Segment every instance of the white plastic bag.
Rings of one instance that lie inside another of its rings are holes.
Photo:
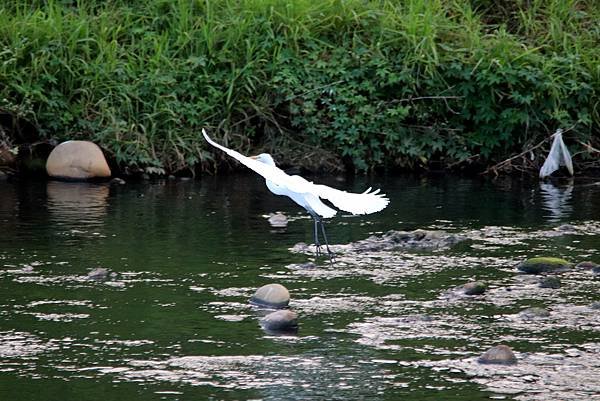
[[[554,139],[549,153],[543,165],[540,170],[540,178],[544,178],[549,176],[554,172],[560,168],[560,166],[566,166],[571,176],[574,173],[571,155],[563,141],[562,137],[563,129],[558,129],[554,135]]]

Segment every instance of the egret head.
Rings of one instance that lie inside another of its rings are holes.
[[[275,166],[275,162],[271,155],[267,153],[262,153],[256,156],[252,156],[251,158],[260,162],[268,165]]]

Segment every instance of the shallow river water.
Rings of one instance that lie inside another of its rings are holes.
[[[557,256],[575,263],[588,260],[600,264],[600,186],[586,180],[542,185],[536,181],[397,177],[349,180],[331,179],[323,182],[340,188],[362,192],[367,186],[382,187],[392,202],[383,212],[361,217],[337,216],[327,223],[328,236],[333,244],[344,244],[392,230],[439,230],[469,238],[450,248],[362,253],[342,256],[333,267],[321,258],[313,267],[301,267],[314,256],[290,251],[297,242],[312,243],[312,221],[286,198],[273,196],[256,175],[241,174],[195,181],[172,180],[114,185],[52,182],[0,183],[0,400],[46,401],[61,400],[400,400],[583,400],[600,399],[600,307],[600,275],[589,269],[573,269],[560,275],[561,289],[539,288],[537,276],[518,274],[515,264],[533,256]],[[257,288],[267,283],[281,283],[291,291],[290,307],[300,315],[298,335],[278,336],[264,332],[257,322],[262,314],[247,302]],[[509,344],[518,358],[516,366],[480,365],[476,358],[493,345]],[[480,296],[455,296],[449,289],[474,279],[487,283],[488,291]],[[266,218],[277,210],[289,216],[287,228],[272,228]],[[518,313],[531,306],[546,308],[550,315],[530,318]],[[101,281],[88,278],[87,273],[101,266],[114,273]]]

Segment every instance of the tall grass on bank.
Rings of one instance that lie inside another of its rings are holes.
[[[87,2],[49,0],[0,2],[0,110],[35,123],[43,137],[91,139],[102,145],[121,165],[157,167],[172,171],[199,166],[208,168],[211,155],[199,135],[201,127],[213,127],[228,145],[247,151],[256,146],[273,151],[282,161],[339,168],[341,161],[358,171],[380,166],[416,167],[439,163],[447,165],[466,159],[488,164],[527,147],[558,127],[575,127],[571,136],[581,142],[598,142],[600,77],[600,5],[593,0],[468,1],[416,0],[394,1],[337,0],[284,2],[272,0],[225,1],[166,0]]]

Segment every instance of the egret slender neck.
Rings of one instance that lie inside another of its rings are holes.
[[[271,155],[267,153],[263,153],[256,156],[255,159],[260,162],[271,166],[276,166],[275,162]]]

